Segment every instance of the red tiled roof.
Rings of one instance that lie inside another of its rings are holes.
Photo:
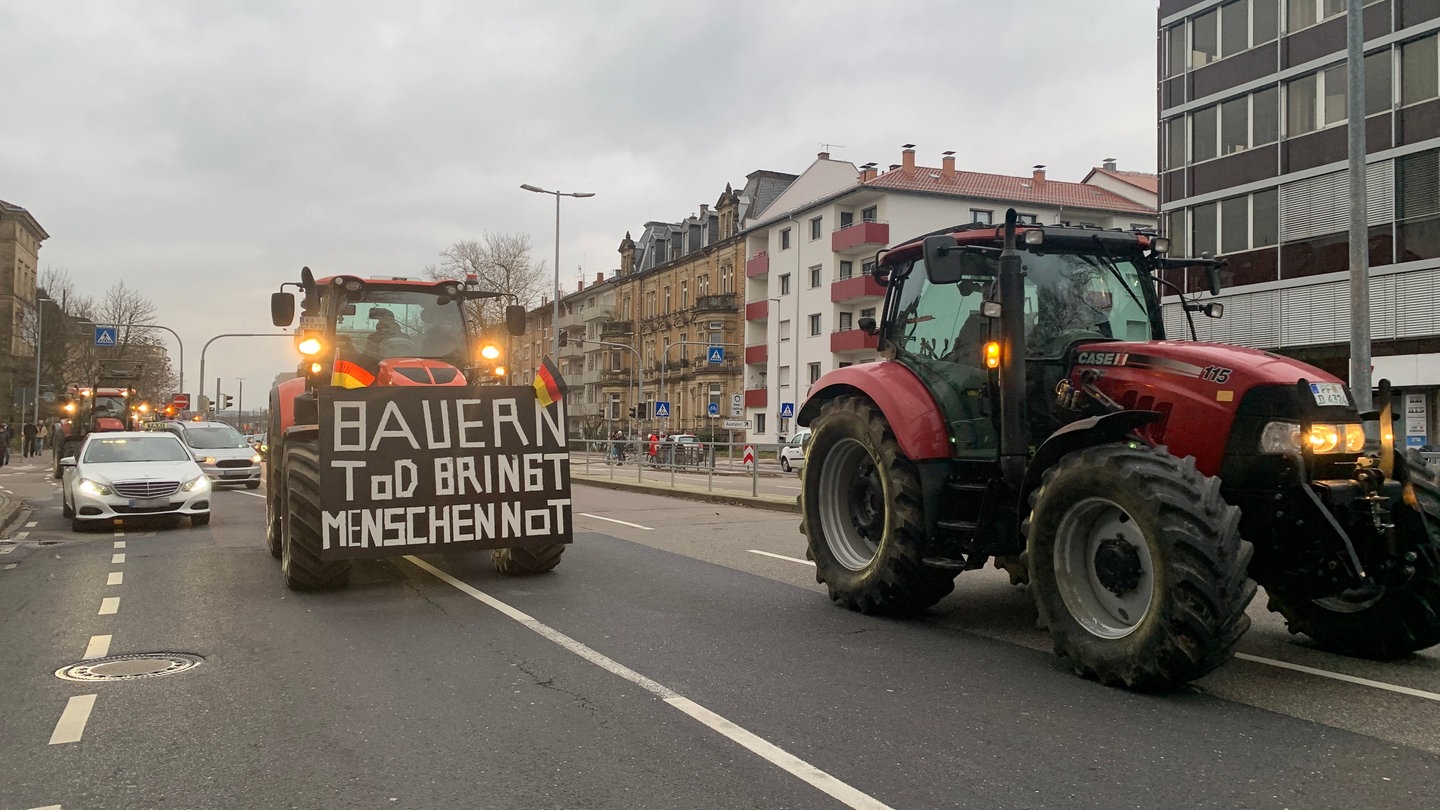
[[[891,170],[861,184],[867,186],[954,196],[967,196],[1016,203],[1031,203],[1056,207],[1079,208],[1157,216],[1156,211],[1095,185],[1046,179],[1038,183],[1031,177],[1010,176],[957,170],[952,178],[942,178],[940,169],[917,166],[913,172],[906,172],[903,168]]]
[[[1098,167],[1092,169],[1086,179],[1095,174],[1104,174],[1113,178],[1151,193],[1158,193],[1158,176],[1151,173],[1121,170],[1112,170]]]

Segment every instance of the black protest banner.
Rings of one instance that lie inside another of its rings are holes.
[[[572,541],[570,478],[563,401],[542,408],[531,386],[494,386],[475,388],[385,386],[349,389],[325,387],[319,390],[322,559],[367,558],[452,550],[539,546]]]

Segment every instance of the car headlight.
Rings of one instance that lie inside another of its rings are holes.
[[[254,464],[258,464],[263,461],[262,457],[258,453],[251,456],[251,462]]]
[[[1308,434],[1302,437],[1300,424],[1288,421],[1273,421],[1266,424],[1261,433],[1259,450],[1263,453],[1289,453],[1300,452],[1303,444],[1314,454],[1359,453],[1364,446],[1365,438],[1362,425],[1358,423],[1334,424],[1313,424]]]
[[[181,485],[181,490],[187,492],[202,492],[207,491],[210,487],[209,480],[207,476],[203,474]]]
[[[111,489],[106,485],[90,479],[81,478],[78,484],[78,489],[83,493],[94,496],[107,496],[113,493]]]
[[[216,457],[207,456],[202,458],[198,459],[199,463],[208,464],[214,464],[218,461]]]

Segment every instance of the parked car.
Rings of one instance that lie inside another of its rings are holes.
[[[93,524],[107,523],[119,519],[155,516],[190,517],[192,527],[206,525],[210,518],[211,485],[208,478],[179,437],[164,431],[96,432],[87,436],[74,455],[62,458],[62,515],[72,520],[72,530],[81,531]]]
[[[159,423],[158,429],[174,433],[183,441],[212,482],[218,484],[243,484],[250,489],[259,488],[261,481],[262,457],[240,432],[226,423],[203,421],[169,421]]]
[[[697,437],[691,434],[670,434],[659,441],[657,450],[656,463],[663,465],[671,465],[692,466],[701,464],[704,458],[704,446]]]
[[[779,457],[781,469],[787,472],[794,470],[798,473],[803,467],[805,462],[805,456],[811,436],[811,430],[807,428],[801,428],[780,448]]]

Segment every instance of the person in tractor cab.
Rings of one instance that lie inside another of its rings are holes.
[[[463,354],[465,349],[465,340],[461,323],[454,313],[441,308],[426,308],[422,313],[421,317],[426,329],[420,352],[422,356],[437,358],[452,358]]]
[[[374,332],[367,337],[362,352],[371,357],[381,359],[414,355],[416,351],[414,342],[404,333],[391,310],[381,307],[372,307],[369,313],[370,318],[376,321]]]

